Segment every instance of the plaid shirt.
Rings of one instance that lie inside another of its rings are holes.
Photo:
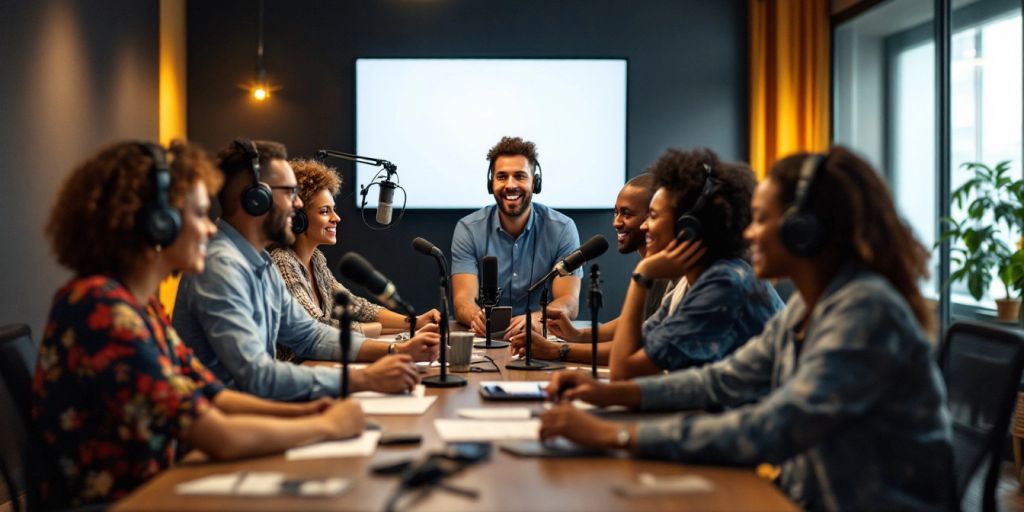
[[[644,409],[692,409],[718,405],[733,408],[721,414],[701,414],[639,424],[636,449],[643,456],[717,464],[754,465],[763,462],[782,465],[778,484],[800,505],[809,509],[932,510],[953,508],[951,429],[942,380],[927,342],[907,304],[883,276],[852,266],[843,270],[830,284],[813,310],[803,344],[796,341],[795,330],[807,312],[802,298],[796,294],[784,310],[770,321],[763,332],[720,362],[665,375],[639,379]]]

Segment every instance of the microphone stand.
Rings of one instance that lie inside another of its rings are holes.
[[[557,362],[539,361],[532,359],[532,314],[530,310],[530,305],[532,292],[543,285],[546,294],[547,282],[555,273],[550,273],[540,280],[532,285],[527,291],[527,305],[525,329],[525,345],[526,351],[525,359],[509,362],[506,366],[507,369],[532,371],[549,370],[559,369],[565,366]]]
[[[421,380],[422,384],[427,387],[458,387],[467,385],[466,379],[460,376],[448,375],[447,368],[448,336],[449,332],[448,317],[448,298],[449,274],[444,258],[435,254],[434,258],[438,265],[441,274],[439,290],[440,300],[440,313],[441,319],[439,323],[440,345],[440,374],[426,377]]]
[[[588,300],[588,306],[590,310],[591,318],[591,335],[592,351],[591,355],[592,363],[592,376],[596,381],[598,378],[598,365],[597,361],[598,347],[598,312],[602,305],[603,300],[602,291],[600,285],[600,272],[597,264],[592,264],[590,270],[590,278]]]
[[[339,319],[339,342],[341,350],[341,398],[347,398],[349,394],[349,362],[350,357],[349,352],[351,345],[351,315],[349,311],[349,297],[347,293],[340,292],[335,295],[335,301],[334,316]]]
[[[541,319],[542,323],[542,334],[545,339],[548,337],[548,332],[546,323],[547,321],[547,309],[549,302],[549,289],[546,280],[545,285],[542,287],[540,303],[541,307],[542,317]]]
[[[508,347],[510,343],[500,340],[496,341],[492,339],[492,324],[491,317],[493,308],[498,302],[497,297],[500,297],[500,287],[499,292],[493,297],[482,296],[480,301],[485,313],[485,343],[475,343],[473,348],[491,349]]]

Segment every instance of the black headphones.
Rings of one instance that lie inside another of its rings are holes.
[[[293,211],[292,218],[292,231],[296,234],[301,234],[307,230],[309,224],[308,217],[305,211],[305,203],[303,207]]]
[[[701,222],[696,215],[703,207],[715,190],[716,179],[715,181],[712,167],[708,164],[704,162],[705,179],[703,187],[699,196],[694,205],[679,217],[675,222],[676,236],[677,242],[701,240],[703,233],[703,227]]]
[[[243,150],[251,162],[251,168],[254,178],[254,182],[243,191],[241,198],[242,206],[244,211],[253,216],[260,216],[265,214],[270,211],[273,201],[272,191],[269,186],[261,181],[260,174],[259,154],[256,146],[254,142],[248,139],[235,139],[234,144]]]
[[[152,173],[154,186],[154,204],[145,205],[140,209],[137,222],[141,233],[149,244],[158,247],[168,246],[174,241],[181,229],[181,217],[180,212],[169,205],[169,193],[171,178],[164,149],[160,146],[149,142],[139,142],[138,146],[153,159]]]
[[[793,254],[804,257],[813,257],[824,247],[825,235],[822,224],[816,215],[807,209],[807,197],[817,175],[824,166],[828,155],[821,154],[812,154],[806,158],[802,164],[799,179],[797,183],[794,202],[783,214],[780,227],[780,237],[785,247]]]
[[[533,168],[533,185],[532,194],[540,194],[542,189],[542,170],[538,160],[529,160]],[[493,195],[493,176],[495,163],[498,157],[494,157],[496,158],[490,162],[487,174],[487,190],[488,194]],[[503,157],[507,155],[499,155]]]

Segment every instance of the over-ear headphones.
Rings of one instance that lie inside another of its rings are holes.
[[[256,146],[254,142],[248,139],[236,139],[233,143],[244,151],[251,162],[251,169],[254,179],[253,184],[247,187],[243,192],[241,198],[243,210],[253,216],[260,216],[265,214],[270,211],[272,205],[273,199],[272,191],[269,186],[261,181],[260,174],[259,154]]]
[[[542,170],[538,160],[531,160],[530,162],[533,168],[533,185],[532,194],[540,194],[542,189]],[[487,174],[487,193],[493,195],[493,175],[496,158],[490,162]]]
[[[308,228],[309,222],[308,217],[304,209],[305,204],[303,208],[295,210],[292,215],[292,229],[293,233],[298,234],[305,232]]]
[[[703,233],[703,227],[701,222],[696,215],[703,207],[715,190],[716,181],[714,177],[712,168],[709,164],[704,163],[705,178],[703,187],[699,196],[694,205],[679,217],[675,222],[676,238],[677,242],[701,240]]]
[[[804,257],[811,257],[817,254],[824,246],[825,238],[822,223],[816,215],[807,209],[807,197],[816,177],[820,172],[826,161],[828,155],[818,154],[812,154],[803,161],[799,178],[797,183],[794,202],[783,214],[780,227],[780,237],[783,244],[793,254]]]
[[[142,207],[139,212],[137,222],[141,233],[149,244],[158,247],[168,246],[174,241],[181,229],[181,217],[180,212],[169,205],[169,191],[171,183],[171,177],[164,149],[160,146],[149,142],[141,142],[137,145],[153,159],[153,165],[151,173],[154,186],[154,203]]]

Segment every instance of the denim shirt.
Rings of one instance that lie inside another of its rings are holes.
[[[459,220],[453,233],[451,274],[480,274],[480,262],[485,255],[497,256],[498,270],[498,286],[502,288],[499,306],[512,306],[514,316],[539,309],[540,290],[530,294],[528,303],[526,291],[535,281],[540,279],[562,259],[580,247],[580,243],[577,228],[573,220],[557,211],[537,203],[532,203],[525,229],[518,238],[514,238],[502,229],[496,205],[487,206]],[[574,277],[582,278],[584,269],[580,268],[573,272]]]
[[[773,287],[756,278],[750,265],[743,259],[719,259],[712,263],[688,289],[679,305],[669,314],[670,300],[665,300],[656,313],[642,324],[643,347],[648,359],[661,368],[672,371],[720,360],[762,331],[766,323],[784,306]]]
[[[639,424],[636,451],[642,456],[715,464],[753,465],[764,462],[781,465],[780,487],[802,507],[813,510],[933,510],[954,508],[950,417],[945,405],[945,390],[930,347],[908,305],[883,276],[850,265],[830,283],[812,313],[801,350],[794,333],[807,311],[801,296],[795,294],[785,309],[770,321],[763,332],[722,361],[665,375],[638,379],[644,409],[692,409],[718,405],[735,408],[720,414],[698,414]]]
[[[339,330],[313,320],[289,293],[267,251],[258,251],[227,222],[217,220],[218,233],[210,240],[205,272],[199,275],[184,275],[179,285],[172,322],[179,335],[192,349],[204,365],[229,387],[269,399],[286,400],[307,400],[327,395],[336,396],[340,391],[340,371],[334,368],[302,366],[275,360],[276,344],[280,342],[304,359],[340,360]],[[361,334],[352,333],[351,358],[355,357],[365,339]]]

